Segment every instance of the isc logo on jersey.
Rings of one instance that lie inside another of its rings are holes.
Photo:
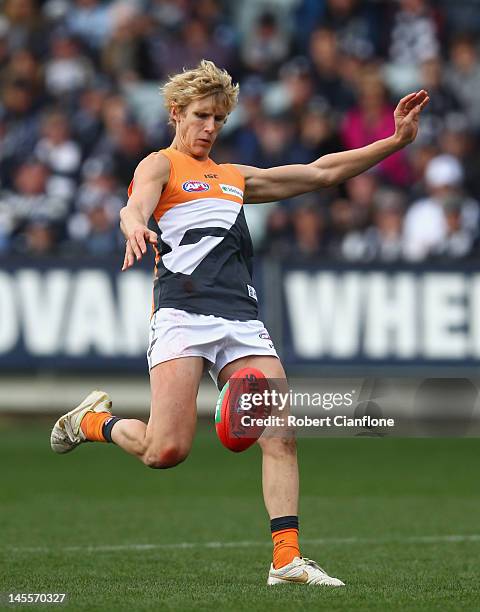
[[[190,180],[192,181],[187,181],[183,183],[182,187],[184,191],[189,192],[204,192],[210,190],[210,186],[207,182],[196,181]]]

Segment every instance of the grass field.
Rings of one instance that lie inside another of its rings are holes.
[[[170,471],[150,471],[116,448],[91,444],[61,458],[49,450],[49,425],[0,427],[0,534],[0,592],[68,592],[68,604],[57,608],[77,610],[222,610],[240,611],[281,610],[480,610],[478,570],[480,563],[480,439],[409,440],[385,439],[301,440],[299,445],[302,487],[300,520],[302,552],[348,583],[345,589],[332,590],[296,585],[268,588],[265,584],[271,551],[269,525],[261,499],[260,454],[256,447],[239,456],[226,452],[214,438],[213,428],[201,425],[192,454],[186,463]]]

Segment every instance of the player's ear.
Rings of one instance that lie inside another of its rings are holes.
[[[170,116],[172,120],[176,123],[178,122],[182,113],[182,109],[176,104],[172,104],[170,110]]]

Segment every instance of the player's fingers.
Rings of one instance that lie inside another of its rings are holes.
[[[135,261],[135,257],[133,248],[130,242],[127,242],[127,251],[128,263],[128,267],[130,267],[134,265]]]
[[[148,237],[148,241],[152,244],[156,245],[158,241],[158,237],[156,233],[150,230],[149,229]]]
[[[400,103],[402,103],[406,102],[410,99],[417,95],[417,92],[410,92],[412,93],[408,94],[402,98],[400,99]]]
[[[405,109],[408,111],[415,107],[420,101],[421,101],[422,97],[420,94],[416,94],[414,97],[407,101],[405,105]]]
[[[414,97],[407,101],[405,107],[408,112],[413,108],[414,108],[418,105],[427,97],[427,92],[424,90],[422,90],[417,93],[416,93]]]
[[[413,92],[404,97],[400,100],[397,106],[397,109],[401,109],[405,108],[406,104],[411,100],[417,95],[417,92]]]
[[[145,254],[146,252],[146,246],[144,234],[143,232],[139,232],[137,235],[137,244],[138,244],[142,254]]]
[[[411,110],[409,114],[413,117],[417,117],[420,113],[425,107],[428,103],[430,99],[428,96],[419,103]]]
[[[140,248],[137,242],[136,237],[135,235],[131,235],[130,237],[129,235],[128,241],[134,254],[138,261],[139,260],[140,260],[142,256],[142,253]]]
[[[122,269],[122,271],[127,270],[133,264],[131,264],[127,255],[125,255],[123,264]]]
[[[134,262],[134,257],[132,249],[128,240],[127,239],[125,246],[125,252],[124,261],[123,265],[122,270],[125,270],[132,266]]]
[[[425,108],[429,102],[430,100],[429,96],[427,95],[424,100],[420,103],[419,108],[419,112]]]

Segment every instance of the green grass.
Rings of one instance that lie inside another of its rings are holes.
[[[448,542],[443,535],[480,535],[480,495],[477,478],[480,471],[480,439],[417,440],[385,439],[300,440],[299,447],[302,492],[300,513],[302,552],[348,583],[345,589],[331,590],[293,585],[271,589],[264,586],[271,553],[269,526],[261,498],[260,453],[256,447],[241,455],[228,454],[215,439],[212,428],[200,427],[195,446],[187,462],[171,471],[150,471],[116,448],[91,444],[61,458],[50,451],[48,426],[8,426],[0,430],[0,592],[68,592],[68,605],[58,608],[77,610],[227,610],[236,611],[347,610],[479,610],[478,568],[480,563],[480,537]],[[127,547],[139,544],[151,544],[146,550]],[[211,546],[211,542],[228,543],[222,547]]]

